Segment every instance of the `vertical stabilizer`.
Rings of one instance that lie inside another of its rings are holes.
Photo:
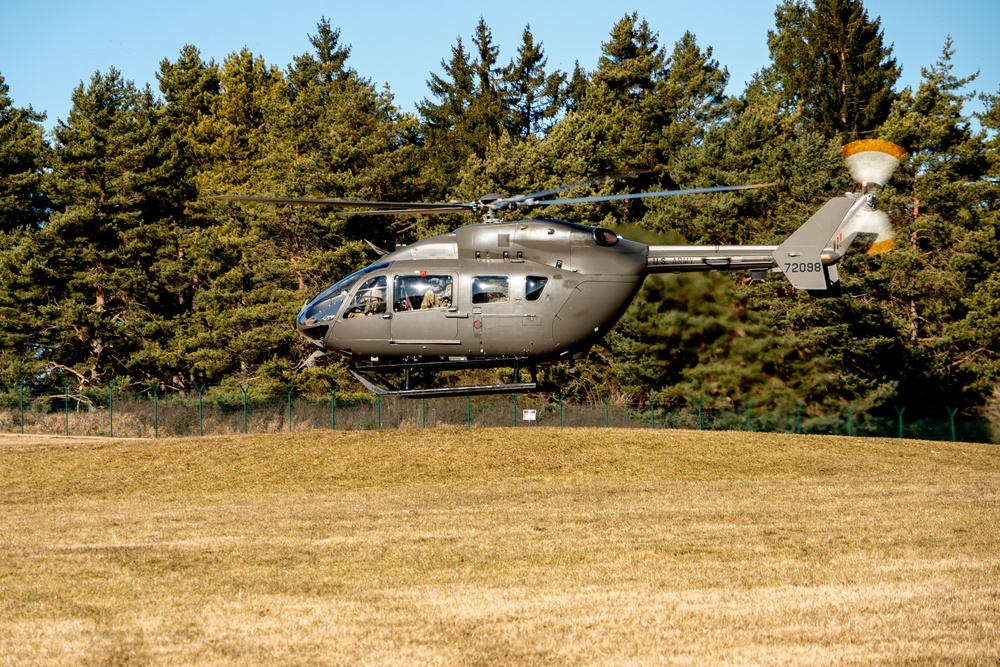
[[[778,267],[797,289],[822,291],[833,289],[840,279],[828,249],[838,231],[856,212],[864,200],[856,195],[847,195],[829,201],[783,243],[777,249],[773,257]]]

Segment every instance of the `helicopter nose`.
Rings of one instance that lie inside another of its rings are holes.
[[[296,319],[296,326],[300,333],[320,347],[325,349],[325,338],[329,330],[333,325],[335,318],[339,311],[344,299],[344,295],[324,293],[305,305]]]
[[[307,318],[309,319],[297,321],[297,328],[302,335],[310,340],[318,346],[325,349],[325,338],[330,328],[331,323],[318,324],[314,318]]]

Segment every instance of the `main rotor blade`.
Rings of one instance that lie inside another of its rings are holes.
[[[507,198],[507,201],[515,202],[519,204],[525,201],[532,201],[548,197],[569,190],[597,185],[611,180],[633,178],[641,174],[653,171],[649,169],[637,169],[635,170],[610,172],[588,179],[583,180],[542,191]]]
[[[312,198],[280,197],[237,195],[218,195],[204,198],[209,200],[280,204],[325,206],[333,208],[370,207],[374,210],[350,212],[352,214],[392,213],[437,212],[449,212],[469,210],[472,206],[468,204],[460,203],[391,202],[383,202],[359,200],[319,199]]]
[[[451,205],[447,204],[435,204],[419,208],[393,208],[362,210],[344,210],[335,212],[338,215],[345,216],[368,215],[403,215],[407,214],[426,215],[438,213],[444,213],[467,212],[474,211],[476,207],[466,204]]]
[[[773,184],[760,184],[712,187],[652,192],[570,198],[551,200],[541,199],[560,192],[620,177],[620,172],[553,189],[509,198],[485,198],[471,203],[451,202],[379,202],[375,201],[239,195],[220,195],[204,197],[208,200],[260,203],[321,206],[337,209],[340,215],[390,215],[451,213],[458,212],[485,212],[489,217],[496,211],[526,207],[628,200],[694,194],[745,190],[766,187]],[[342,210],[358,208],[363,210]]]
[[[572,198],[554,200],[518,202],[518,206],[541,206],[627,200],[683,195],[746,190],[767,187],[774,184],[768,183],[766,184],[758,184],[731,186],[718,186],[680,190],[675,190],[651,192]]]

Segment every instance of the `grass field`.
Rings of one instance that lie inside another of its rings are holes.
[[[2,436],[0,449],[0,665],[492,664],[1000,664],[1000,446],[726,432],[522,428],[316,433],[152,441]]]

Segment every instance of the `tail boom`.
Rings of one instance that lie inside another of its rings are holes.
[[[833,295],[839,292],[839,275],[837,264],[857,235],[865,229],[851,223],[859,213],[872,210],[873,201],[868,195],[853,193],[830,200],[780,245],[732,246],[649,246],[647,257],[647,273],[669,273],[748,270],[755,279],[763,279],[768,271],[784,273],[793,286],[818,296]]]
[[[702,272],[717,270],[769,270],[777,267],[773,255],[778,246],[650,246],[647,257],[647,273],[658,273]]]

